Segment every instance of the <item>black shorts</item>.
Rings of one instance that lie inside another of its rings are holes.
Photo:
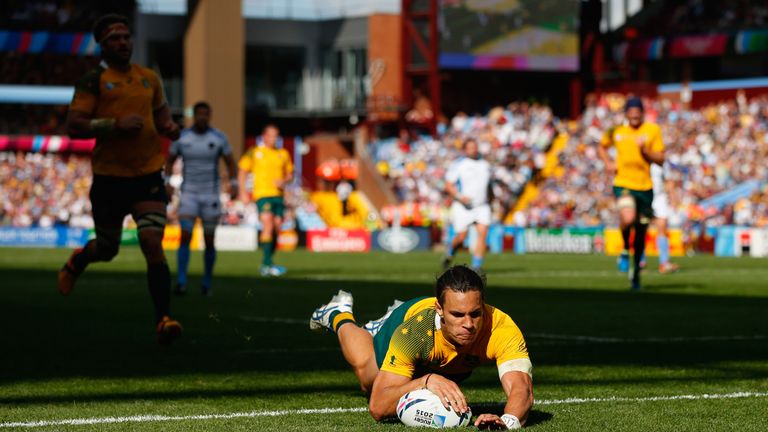
[[[90,193],[91,206],[95,225],[100,227],[121,226],[124,217],[131,212],[132,207],[138,202],[153,201],[168,203],[168,199],[161,171],[136,177],[126,177],[94,175]]]

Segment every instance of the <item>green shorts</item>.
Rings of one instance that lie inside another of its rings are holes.
[[[635,190],[623,187],[614,186],[613,189],[615,197],[618,198],[629,195],[635,199],[637,213],[650,219],[654,217],[652,205],[653,199],[653,189],[643,191],[639,190]]]
[[[275,216],[282,217],[284,214],[284,198],[277,196],[272,197],[268,197],[257,199],[256,203],[259,213],[271,213]]]
[[[407,312],[413,305],[428,297],[419,297],[405,302],[396,308],[382,325],[381,329],[374,337],[374,345],[377,367],[380,369],[384,361],[392,336],[399,325],[403,323]]]

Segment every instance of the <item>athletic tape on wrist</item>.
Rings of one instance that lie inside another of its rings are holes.
[[[511,414],[504,414],[501,418],[501,419],[505,424],[509,430],[513,430],[520,429],[522,426],[518,418],[515,416]]]
[[[100,118],[98,119],[94,119],[90,121],[90,126],[93,133],[97,136],[105,136],[111,133],[114,129],[116,121],[114,118]]]

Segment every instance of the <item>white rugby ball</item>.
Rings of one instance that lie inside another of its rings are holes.
[[[399,418],[406,426],[422,427],[441,428],[463,426],[467,426],[470,422],[472,414],[470,409],[467,413],[461,414],[450,409],[446,409],[441,402],[439,397],[427,389],[418,389],[410,392],[401,397],[398,403],[396,411]]]

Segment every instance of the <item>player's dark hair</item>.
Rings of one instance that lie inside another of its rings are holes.
[[[96,20],[94,24],[92,33],[94,38],[96,42],[101,43],[100,38],[103,32],[110,26],[116,23],[120,23],[124,24],[130,28],[128,18],[122,15],[116,14],[107,14],[100,17]]]
[[[211,113],[211,109],[210,105],[206,102],[205,101],[201,101],[196,103],[193,107],[193,113],[196,113],[198,109],[202,109],[201,108],[205,109],[210,113]]]
[[[277,129],[275,130],[279,131],[279,127],[274,123],[268,123],[263,127],[262,132],[262,133],[266,132],[267,129],[272,128]]]
[[[644,111],[644,106],[641,98],[637,97],[638,96],[633,96],[628,99],[625,104],[625,112],[629,110],[631,108],[638,108],[642,111]]]
[[[451,267],[438,277],[435,286],[435,294],[440,305],[444,305],[445,291],[448,290],[464,293],[472,291],[479,291],[481,295],[481,299],[485,302],[485,291],[486,281],[485,276],[478,273],[465,265],[456,265]]]

